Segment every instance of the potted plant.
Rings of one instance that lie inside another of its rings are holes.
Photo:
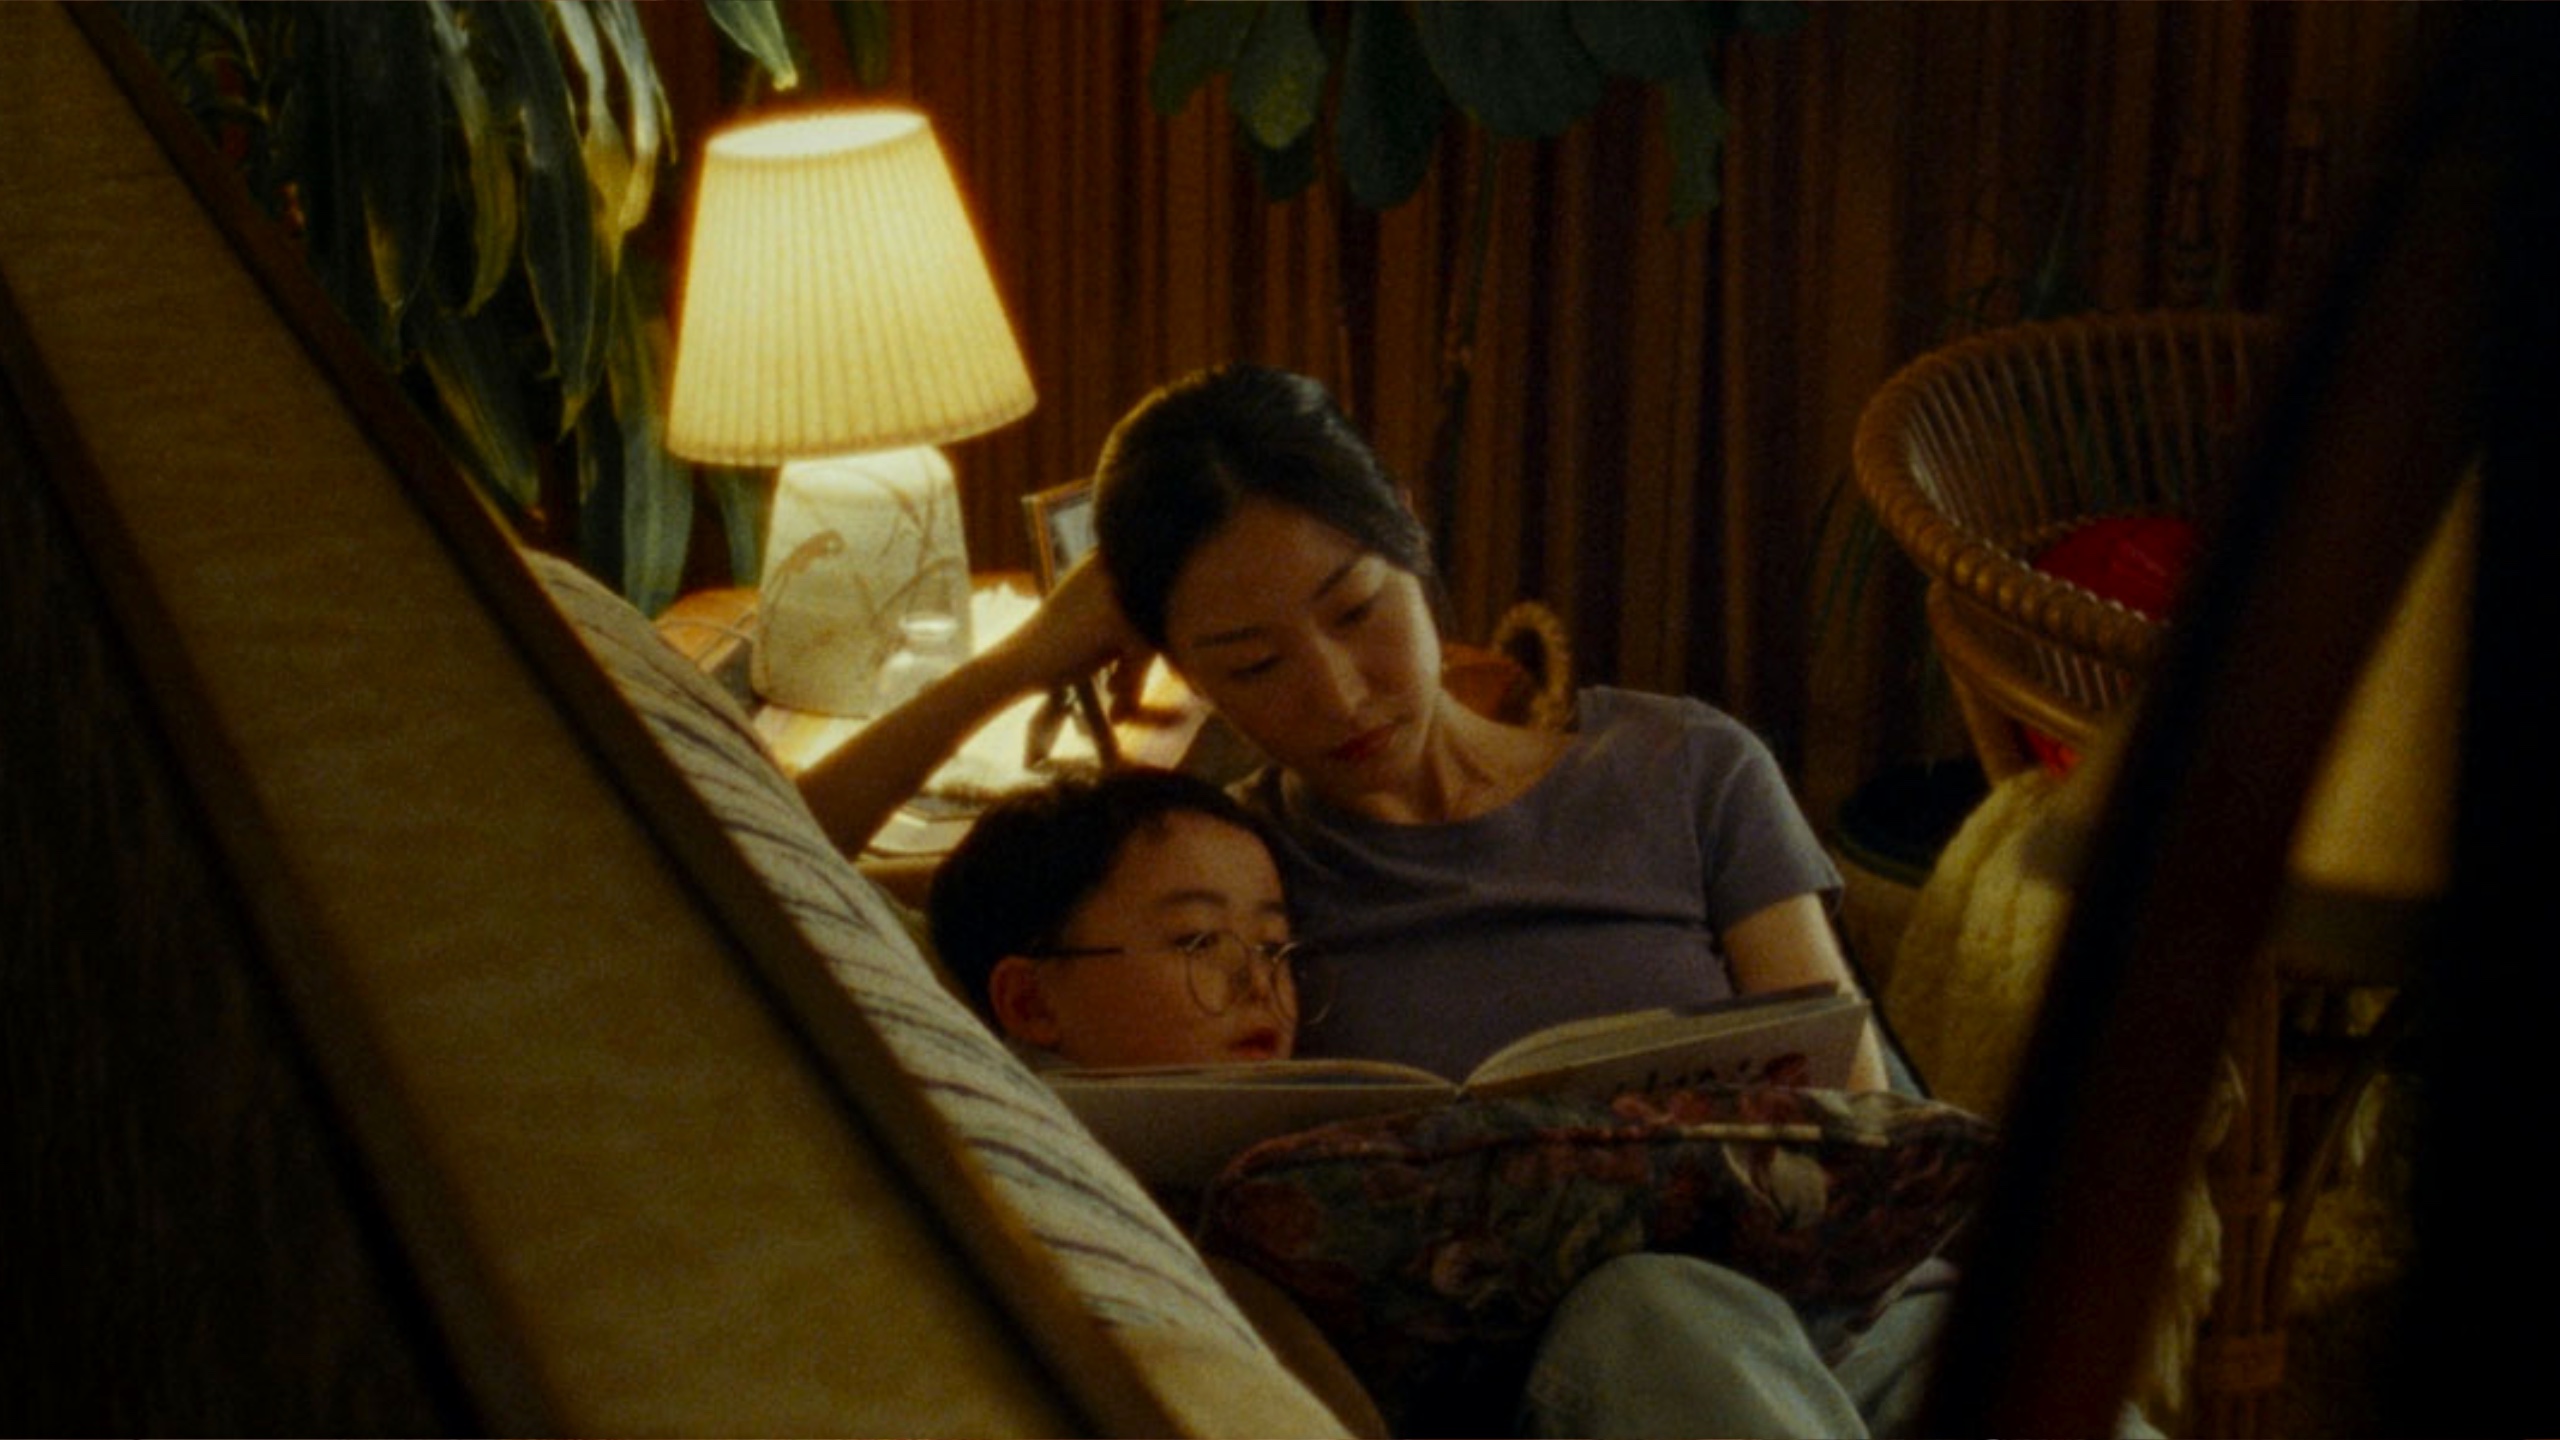
[[[668,106],[634,0],[352,5],[196,0],[196,4],[121,4],[125,21],[262,205],[299,241],[335,304],[446,437],[456,461],[531,542],[570,552],[653,614],[676,594],[692,527],[696,473],[662,446],[665,309],[663,269],[631,242],[657,211],[659,173],[675,150]],[[747,97],[796,85],[801,67],[774,0],[721,0],[708,8],[721,34],[747,62]],[[756,544],[762,492],[727,474],[701,477],[728,512],[732,548]],[[876,71],[888,41],[875,4],[839,6],[858,72]]]

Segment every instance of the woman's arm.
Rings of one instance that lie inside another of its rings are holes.
[[[998,644],[966,661],[887,714],[869,721],[854,737],[799,777],[798,786],[833,842],[848,853],[858,852],[907,799],[914,795],[981,725],[1026,695],[1045,692],[1086,676],[1118,659],[1130,670],[1148,654],[1122,617],[1106,576],[1090,562],[1071,571],[1037,610]]]
[[[1805,894],[1767,906],[1718,934],[1737,992],[1754,993],[1813,983],[1832,982],[1853,993],[1858,988],[1836,940],[1819,895]],[[1847,1089],[1874,1090],[1886,1088],[1888,1080],[1878,1033],[1870,1022],[1854,1059]]]

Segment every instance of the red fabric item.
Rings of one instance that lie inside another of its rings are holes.
[[[2036,556],[2035,567],[2159,622],[2167,617],[2202,541],[2193,522],[2175,516],[2117,516],[2098,520],[2077,529]],[[2051,774],[2066,775],[2078,758],[2071,748],[2033,727],[2023,727],[2030,748]]]

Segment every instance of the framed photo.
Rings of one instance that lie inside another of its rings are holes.
[[[1059,578],[1096,547],[1091,480],[1080,479],[1025,495],[1024,505],[1043,593],[1053,589]],[[1106,765],[1118,763],[1117,743],[1090,679],[1085,679],[1052,696],[1032,725],[1025,762],[1028,768],[1044,761],[1059,724],[1071,708]]]
[[[1038,567],[1039,581],[1044,592],[1095,547],[1092,486],[1089,480],[1081,479],[1032,493],[1023,499]]]

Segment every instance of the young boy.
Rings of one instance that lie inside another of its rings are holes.
[[[1216,786],[1176,771],[1134,769],[1066,780],[1001,801],[984,813],[936,873],[927,909],[940,960],[997,1028],[1039,1062],[1094,1067],[1286,1059],[1310,1007],[1293,954],[1283,885],[1257,819]]]
[[[1280,1059],[1293,1053],[1298,1020],[1319,1017],[1323,1003],[1293,959],[1283,885],[1258,819],[1209,782],[1173,771],[1132,769],[1061,781],[996,802],[938,868],[928,899],[929,926],[941,960],[972,1000],[1035,1065],[1096,1067]],[[1292,1300],[1269,1280],[1232,1261],[1210,1256],[1209,1267],[1288,1366],[1361,1436],[1385,1436],[1386,1423],[1352,1372]],[[1189,1216],[1195,1196],[1159,1192],[1170,1214]]]

